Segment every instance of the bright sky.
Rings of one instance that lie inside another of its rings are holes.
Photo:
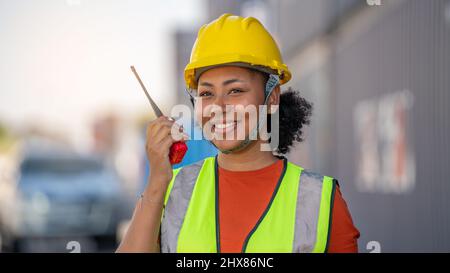
[[[93,114],[113,109],[121,113],[141,112],[148,108],[148,103],[129,67],[133,63],[157,102],[166,110],[172,104],[176,93],[174,73],[174,45],[171,40],[173,32],[176,28],[197,29],[205,20],[204,0],[131,0],[18,0],[12,1],[0,0],[0,122],[19,126],[31,123],[42,122],[44,126],[56,127],[75,137],[81,137],[87,133],[85,128]]]

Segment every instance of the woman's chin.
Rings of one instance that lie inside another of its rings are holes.
[[[216,147],[220,150],[229,150],[234,148],[238,146],[242,141],[240,140],[214,140],[213,142]]]

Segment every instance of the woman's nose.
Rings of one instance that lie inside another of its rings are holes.
[[[217,95],[215,98],[214,104],[218,106],[223,109],[225,109],[226,104],[226,100],[224,95]]]

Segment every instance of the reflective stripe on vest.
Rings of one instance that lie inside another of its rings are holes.
[[[243,245],[242,252],[325,252],[327,247],[335,186],[335,182],[333,178],[306,171],[284,159],[283,170],[269,203],[263,214],[248,235]],[[165,205],[161,226],[161,252],[220,252],[220,237],[218,207],[218,191],[217,160],[214,156],[176,170],[166,194]]]

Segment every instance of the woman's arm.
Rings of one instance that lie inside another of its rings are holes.
[[[359,230],[355,227],[350,213],[346,203],[342,196],[338,185],[336,188],[334,199],[334,203],[332,213],[332,218],[330,240],[328,248],[328,253],[351,253],[358,252],[358,246],[357,241],[360,236]]]
[[[161,191],[160,189],[153,189],[151,185],[159,184],[165,182],[153,181],[150,178],[148,182],[150,186],[145,191],[143,195],[139,200],[135,208],[131,221],[131,223],[123,239],[116,252],[160,252],[159,237],[160,222],[162,214],[164,201],[165,191]]]
[[[146,148],[147,155],[150,163],[150,177],[146,188],[143,195],[140,199],[135,208],[130,225],[120,245],[116,252],[160,252],[160,248],[158,240],[159,236],[160,224],[165,196],[168,186],[173,176],[172,167],[168,157],[170,148],[173,143],[177,141],[171,135],[174,122],[163,116],[151,122],[147,128],[146,139],[147,137]],[[188,135],[183,135],[181,139],[186,140]],[[177,137],[179,142],[180,137]]]

